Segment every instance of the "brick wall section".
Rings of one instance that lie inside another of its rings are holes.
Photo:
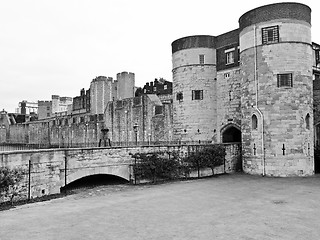
[[[59,193],[61,187],[80,178],[96,174],[109,174],[118,176],[128,180],[133,180],[132,164],[135,162],[131,155],[135,153],[162,152],[178,152],[180,156],[184,156],[202,146],[188,146],[169,146],[126,148],[97,148],[75,149],[53,150],[40,150],[0,153],[0,167],[6,166],[10,168],[15,168],[20,167],[24,169],[28,172],[30,160],[31,173],[30,177],[31,181],[30,194],[31,198],[38,197],[45,195]],[[240,147],[237,145],[225,145],[226,151],[226,159],[224,165],[216,169],[215,173],[221,173],[225,172],[230,173],[235,172],[240,162]],[[28,186],[29,174],[27,173],[22,183],[26,188],[22,195],[22,198],[28,198]]]

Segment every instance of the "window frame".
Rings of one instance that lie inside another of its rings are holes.
[[[277,74],[277,87],[280,88],[292,88],[293,86],[293,74],[291,73],[281,73]],[[289,76],[289,79],[283,79],[283,77],[286,77],[284,76]]]
[[[310,130],[310,115],[308,112],[305,118],[306,125],[306,129],[309,130]]]
[[[203,54],[199,54],[199,63],[200,65],[204,65],[205,63],[205,55]]]
[[[177,92],[176,95],[176,100],[180,102],[183,101],[183,92]]]
[[[258,128],[258,116],[257,118],[256,114],[253,114],[251,118],[252,125],[251,123],[252,130],[257,130]]]
[[[227,65],[236,63],[235,62],[235,48],[233,48],[225,50],[226,64]]]
[[[280,25],[277,25],[273,26],[265,27],[261,29],[262,43],[263,45],[267,44],[278,43],[280,41],[279,26]]]
[[[192,100],[203,100],[203,90],[192,90]]]
[[[155,106],[154,107],[154,115],[163,115],[163,106],[157,105]]]

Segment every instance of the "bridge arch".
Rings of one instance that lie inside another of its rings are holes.
[[[71,183],[79,179],[90,176],[94,175],[103,174],[116,176],[124,179],[128,181],[130,181],[131,177],[131,169],[130,165],[121,165],[119,166],[107,166],[92,168],[81,168],[72,170],[68,172],[67,171],[66,184],[67,184]]]

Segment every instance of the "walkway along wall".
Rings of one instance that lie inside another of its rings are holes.
[[[134,178],[132,168],[134,161],[131,155],[137,153],[160,152],[178,152],[181,156],[185,156],[199,148],[202,145],[195,146],[186,145],[182,146],[171,146],[124,148],[96,148],[35,150],[26,151],[6,152],[0,154],[0,167],[18,168],[19,167],[26,170],[26,175],[24,180],[21,185],[23,189],[21,196],[22,199],[28,199],[53,194],[60,193],[60,189],[70,183],[83,177],[98,174],[108,174],[118,176],[131,182]],[[226,153],[225,162],[222,166],[216,168],[214,173],[230,173],[235,172],[241,158],[240,148],[240,144],[225,144]]]

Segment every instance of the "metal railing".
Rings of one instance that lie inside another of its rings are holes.
[[[140,141],[134,142],[136,141],[118,142],[110,142],[106,141],[106,142],[102,141],[101,143],[97,142],[75,143],[70,142],[68,143],[63,143],[41,144],[35,144],[13,143],[0,143],[0,152],[11,151],[25,150],[44,149],[48,149],[71,148],[83,148],[104,147],[108,147],[112,148],[121,147],[127,147],[158,146],[172,146],[195,145],[205,145],[212,143],[209,141]]]

